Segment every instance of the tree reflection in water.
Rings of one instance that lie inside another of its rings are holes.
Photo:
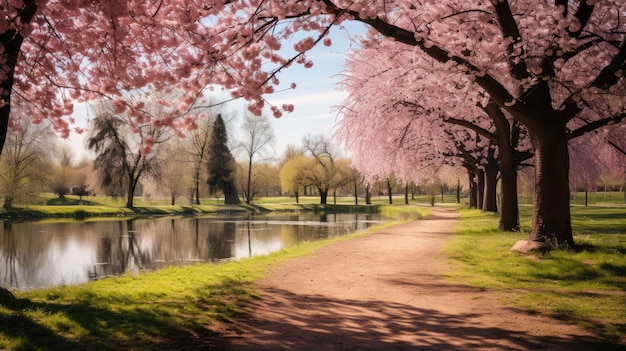
[[[288,213],[279,215],[250,215],[239,217],[207,217],[142,219],[57,223],[43,223],[35,222],[15,223],[5,222],[0,237],[0,286],[17,289],[27,289],[48,286],[75,284],[104,277],[129,273],[136,274],[144,270],[153,270],[171,266],[179,266],[197,262],[213,262],[262,255],[307,241],[342,235],[369,227],[380,219],[371,215],[349,214],[335,214],[325,215],[309,213],[301,214]]]

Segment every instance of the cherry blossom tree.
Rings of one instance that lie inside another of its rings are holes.
[[[557,1],[553,4],[513,1],[486,2],[476,5],[460,1],[446,1],[435,4],[414,5],[413,9],[402,7],[372,14],[371,10],[349,11],[352,16],[370,24],[381,33],[406,44],[420,48],[421,52],[448,66],[451,71],[463,71],[486,92],[495,103],[525,125],[530,134],[535,154],[535,185],[533,227],[531,239],[562,245],[573,245],[569,207],[568,156],[567,142],[572,137],[620,121],[624,118],[624,80],[622,76],[626,54],[626,37],[624,29],[625,3],[618,1],[571,2]],[[476,96],[478,102],[485,97]],[[346,11],[336,6],[335,10]]]
[[[177,49],[182,58],[190,53],[185,48],[186,42],[178,43],[165,31],[166,26],[173,23],[159,14],[159,3],[127,1],[51,1],[17,0],[2,4],[0,32],[0,45],[2,49],[2,66],[0,79],[2,90],[2,109],[0,113],[0,142],[4,136],[8,125],[12,94],[16,94],[30,103],[34,124],[48,118],[55,130],[65,137],[69,136],[72,119],[68,117],[73,111],[74,104],[95,99],[109,99],[119,114],[131,106],[141,110],[143,98],[135,102],[124,93],[135,89],[134,96],[140,90],[150,86],[157,90],[163,90],[167,80],[174,82],[179,74],[177,62],[158,54]],[[171,12],[175,4],[165,4]],[[145,113],[134,117],[145,118]]]
[[[290,22],[292,27],[313,24],[319,28],[346,20],[356,20],[370,25],[377,32],[396,42],[414,47],[417,53],[429,56],[442,64],[451,72],[462,72],[483,89],[491,100],[514,118],[524,124],[529,133],[535,154],[535,189],[531,239],[561,246],[574,244],[571,228],[568,171],[569,167],[568,142],[571,137],[621,122],[625,116],[624,101],[625,81],[623,77],[626,54],[626,3],[618,0],[568,2],[560,0],[550,3],[531,1],[488,1],[475,3],[457,0],[418,3],[405,1],[302,1],[290,3],[268,0],[254,6],[258,11],[252,16],[260,18],[258,28],[267,28],[269,22],[298,16],[300,20]],[[481,103],[486,97],[477,93],[467,97]],[[312,38],[302,47],[305,51],[316,42]]]
[[[370,163],[382,162],[370,157],[373,149],[383,147],[382,155],[396,153],[389,148],[395,148],[401,153],[411,152],[418,163],[429,162],[434,157],[458,154],[448,150],[456,148],[459,156],[467,163],[470,156],[462,157],[463,152],[484,153],[483,160],[492,160],[481,165],[482,173],[488,177],[483,210],[496,211],[496,186],[498,170],[501,175],[503,196],[500,226],[502,230],[519,230],[517,202],[517,164],[529,157],[530,143],[521,131],[518,123],[507,115],[492,101],[488,99],[482,105],[466,98],[468,91],[481,90],[461,73],[450,73],[430,58],[417,56],[405,46],[400,46],[386,41],[373,45],[378,39],[370,38],[365,48],[354,51],[348,57],[345,76],[340,86],[351,94],[339,113],[343,117],[339,124],[339,134],[362,159]],[[458,127],[473,130],[484,141],[468,150],[467,132],[459,131]],[[395,169],[404,168],[404,173],[411,173],[425,165],[395,161]],[[498,148],[497,157],[495,150],[483,149],[491,140]],[[382,121],[386,126],[375,127],[380,116],[386,116]],[[391,158],[387,157],[382,161],[388,168]],[[387,94],[376,94],[385,90]],[[372,128],[370,133],[363,130]],[[447,158],[446,162],[456,162]]]
[[[151,116],[143,112],[145,96],[140,94],[167,93],[173,91],[185,92],[177,106],[161,127],[181,131],[193,120],[188,118],[190,106],[205,90],[219,87],[231,93],[234,98],[245,97],[251,101],[250,110],[259,115],[264,105],[263,94],[271,93],[278,82],[271,72],[260,71],[262,60],[277,62],[276,70],[289,63],[262,50],[254,38],[255,24],[247,22],[247,17],[259,4],[249,2],[214,1],[211,6],[200,0],[188,1],[172,0],[150,1],[124,0],[91,1],[87,0],[15,0],[0,4],[0,148],[3,144],[10,121],[11,95],[17,95],[30,102],[34,124],[48,118],[54,130],[64,137],[69,137],[73,120],[70,116],[76,103],[82,103],[96,99],[108,99],[119,113],[126,112],[140,123],[150,122]],[[276,38],[268,35],[269,52],[278,50],[280,46]],[[310,64],[300,53],[299,64]],[[281,115],[280,108],[274,106],[273,115]],[[293,111],[293,106],[285,105],[284,110]],[[309,45],[300,44],[300,50],[304,51]],[[75,128],[75,132],[82,132],[81,128]]]

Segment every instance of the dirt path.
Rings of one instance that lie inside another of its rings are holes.
[[[456,213],[436,208],[431,219],[387,228],[375,234],[334,244],[321,249],[311,256],[295,259],[273,269],[267,278],[260,282],[262,298],[252,303],[252,313],[241,318],[223,337],[224,348],[230,350],[567,350],[590,350],[593,336],[576,328],[499,305],[490,293],[467,287],[450,284],[441,274],[448,268],[441,250],[449,238],[457,219]]]

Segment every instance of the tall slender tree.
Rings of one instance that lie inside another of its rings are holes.
[[[209,187],[209,191],[213,193],[220,191],[224,194],[224,204],[239,204],[240,200],[237,194],[237,190],[235,181],[236,163],[228,146],[228,137],[225,124],[221,115],[222,114],[218,114],[213,125],[208,151],[208,178],[207,183]]]
[[[266,116],[256,116],[250,113],[246,113],[242,124],[243,136],[242,140],[239,146],[243,151],[246,163],[245,172],[246,174],[245,185],[243,189],[245,202],[249,205],[253,201],[255,194],[259,189],[255,189],[253,178],[254,169],[258,162],[262,160],[265,152],[272,148],[275,141],[275,135],[270,122]]]
[[[193,108],[195,110],[199,109],[201,112],[197,114],[197,128],[188,132],[185,137],[181,142],[185,145],[185,149],[183,153],[185,161],[193,166],[193,193],[190,195],[191,201],[197,205],[200,205],[201,190],[200,190],[201,178],[205,177],[208,148],[212,129],[215,118],[219,110],[214,108],[211,101],[203,101]],[[205,107],[207,105],[210,107]]]

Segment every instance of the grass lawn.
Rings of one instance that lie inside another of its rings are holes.
[[[497,216],[474,210],[461,210],[463,219],[458,229],[460,235],[456,236],[447,251],[456,264],[451,276],[454,281],[495,291],[503,303],[524,308],[533,313],[538,313],[569,322],[591,330],[613,341],[626,338],[626,259],[626,211],[619,207],[572,207],[573,228],[576,246],[568,251],[556,251],[541,255],[521,255],[508,251],[516,241],[527,238],[530,224],[531,207],[521,207],[522,233],[502,233],[497,230]]]
[[[9,212],[0,207],[0,216],[7,219],[71,218],[80,220],[89,218],[178,215],[194,215],[211,214],[227,212],[284,211],[309,211],[376,213],[381,212],[381,208],[387,207],[392,208],[397,206],[388,206],[388,197],[372,197],[372,205],[365,205],[364,199],[359,198],[359,205],[355,207],[355,201],[353,197],[329,197],[327,205],[320,205],[320,196],[301,196],[297,203],[294,197],[283,196],[279,197],[258,197],[253,205],[242,204],[238,205],[223,205],[223,199],[209,198],[202,199],[201,205],[188,205],[181,201],[176,205],[170,205],[167,200],[159,199],[154,200],[136,197],[134,201],[134,207],[130,209],[124,207],[125,199],[97,196],[88,196],[81,199],[77,196],[68,195],[61,199],[51,194],[42,194],[37,202],[41,204],[17,205]],[[424,195],[409,201],[411,205],[431,206]],[[455,197],[448,195],[444,198],[445,203],[441,203],[441,197],[438,197],[438,205],[457,206]],[[404,196],[394,196],[393,203],[401,206],[405,201]],[[395,219],[395,212],[390,215]]]

